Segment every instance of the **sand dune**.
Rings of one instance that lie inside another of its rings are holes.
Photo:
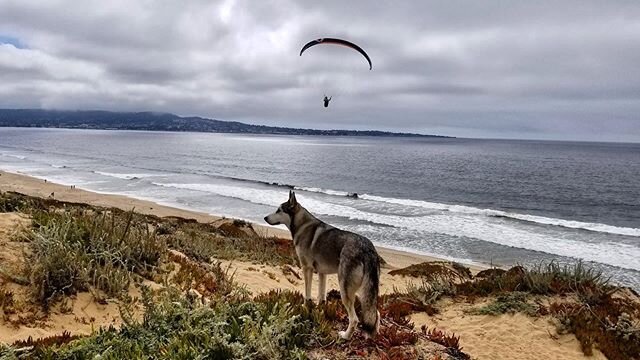
[[[548,317],[531,318],[521,314],[493,316],[467,315],[464,310],[476,305],[446,299],[438,302],[439,314],[430,317],[424,313],[415,314],[410,318],[418,326],[424,325],[454,332],[458,335],[465,351],[477,359],[585,359],[574,335],[557,335]],[[120,320],[116,303],[97,304],[90,293],[81,293],[69,299],[65,309],[58,306],[47,317],[25,305],[22,314],[30,313],[36,318],[41,317],[41,321],[32,321],[29,326],[22,326],[0,319],[0,342],[9,344],[20,339],[58,334],[65,330],[77,334],[88,334],[100,326],[118,325]],[[126,209],[135,208],[138,212],[160,216],[177,216],[196,219],[202,222],[220,221],[220,217],[163,206],[147,201],[112,195],[105,195],[59,185],[21,175],[0,173],[0,191],[14,191],[35,196],[46,197],[53,193],[56,199]],[[299,268],[291,266],[278,267],[241,261],[222,261],[234,275],[234,280],[255,294],[279,288],[302,291],[304,287]],[[0,213],[0,261],[6,268],[18,267],[24,245],[16,241],[14,234],[20,226],[28,225],[29,218],[15,213]],[[380,255],[394,268],[436,259],[388,249],[379,248]],[[388,274],[390,268],[385,268],[381,278],[381,293],[388,293],[396,289],[402,289],[412,279]],[[7,280],[1,280],[28,304],[28,289],[15,284],[7,284]],[[258,230],[281,236],[289,236],[284,232],[270,227],[257,227]],[[336,276],[328,276],[328,289],[338,289]],[[596,349],[593,359],[605,359]],[[318,289],[313,286],[314,297]],[[137,296],[133,288],[132,295]]]

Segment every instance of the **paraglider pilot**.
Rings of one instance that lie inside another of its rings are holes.
[[[369,70],[372,70],[372,64],[371,60],[369,56],[362,48],[355,44],[346,40],[334,38],[319,38],[309,42],[303,46],[300,52],[300,56],[309,48],[321,44],[332,44],[344,46],[352,49],[358,52],[363,55],[367,62],[369,66]],[[329,106],[329,102],[331,101],[331,97],[328,97],[325,95],[323,100],[325,109]]]
[[[331,97],[327,97],[325,94],[324,99],[324,106],[325,108],[329,106],[329,102],[331,101]]]

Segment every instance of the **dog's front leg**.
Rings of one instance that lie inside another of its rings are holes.
[[[318,292],[318,302],[319,304],[325,301],[326,299],[326,274],[319,273],[318,275],[319,279]]]
[[[311,294],[312,286],[313,272],[313,268],[309,267],[303,269],[305,285],[305,300],[312,300]]]

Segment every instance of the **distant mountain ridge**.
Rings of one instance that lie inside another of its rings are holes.
[[[430,135],[411,133],[400,133],[371,130],[328,130],[293,128],[255,125],[232,121],[226,121],[197,117],[183,117],[168,113],[142,112],[116,112],[92,110],[87,111],[81,110],[75,111],[32,109],[0,109],[0,127],[22,127],[92,129],[167,131],[202,132],[259,134],[305,135],[328,136],[376,136],[399,137],[431,137],[446,138],[446,136]]]

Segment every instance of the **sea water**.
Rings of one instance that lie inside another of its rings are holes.
[[[552,260],[570,264],[580,259],[604,272],[618,283],[640,289],[640,144],[497,140],[423,138],[281,136],[163,132],[0,128],[0,169],[34,176],[92,191],[121,194],[173,206],[264,223],[262,218],[287,199],[288,189],[295,189],[299,202],[320,218],[332,224],[367,236],[376,244],[463,262],[502,265],[530,265]],[[357,192],[357,198],[347,196]]]

